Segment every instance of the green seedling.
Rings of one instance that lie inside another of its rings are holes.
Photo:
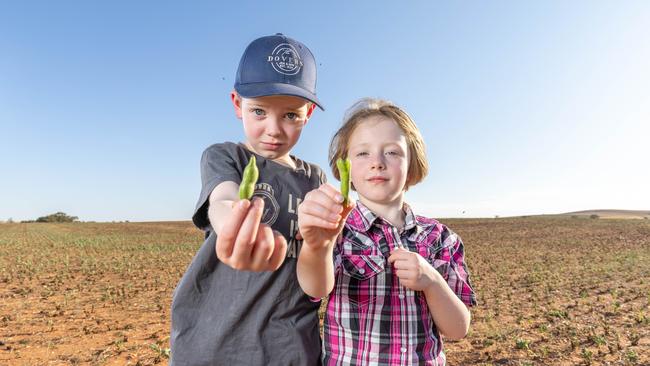
[[[252,155],[247,165],[244,170],[243,174],[242,181],[239,187],[239,199],[251,199],[253,195],[256,183],[258,179],[259,173],[256,163],[256,159],[254,155]]]
[[[351,164],[350,160],[346,158],[345,160],[338,158],[336,162],[339,174],[341,185],[341,193],[345,199],[343,203],[346,207],[349,203],[350,178]]]

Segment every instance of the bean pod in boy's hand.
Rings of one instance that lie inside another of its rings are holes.
[[[341,186],[341,193],[345,199],[343,203],[346,207],[349,203],[349,199],[350,179],[351,161],[347,158],[345,160],[338,158],[336,162],[340,178]]]
[[[256,159],[253,154],[243,172],[242,182],[239,187],[239,199],[251,199],[253,195],[256,183],[258,179],[259,173],[256,163]]]

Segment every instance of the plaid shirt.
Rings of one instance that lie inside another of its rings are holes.
[[[401,232],[382,218],[377,216],[357,200],[357,206],[350,214],[334,249],[335,273],[335,287],[330,295],[324,320],[323,363],[329,365],[445,365],[446,360],[442,347],[442,340],[430,314],[424,294],[401,286],[392,266],[386,261],[393,250],[401,246],[418,253],[440,272],[450,287],[466,305],[471,306],[476,304],[475,294],[469,280],[469,274],[464,261],[464,250],[461,238],[436,220],[414,215],[409,206],[405,204],[405,227]]]

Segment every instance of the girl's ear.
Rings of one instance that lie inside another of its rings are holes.
[[[231,93],[231,101],[232,101],[236,116],[238,119],[242,119],[242,100],[238,93],[234,90]]]

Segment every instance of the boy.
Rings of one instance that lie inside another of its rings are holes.
[[[318,316],[318,305],[301,291],[296,279],[296,262],[302,240],[297,240],[297,206],[307,192],[320,186],[325,180],[324,172],[315,165],[307,163],[290,155],[290,150],[297,142],[316,105],[323,109],[315,94],[316,78],[316,63],[309,49],[300,42],[280,34],[256,39],[246,48],[239,65],[231,98],[237,118],[242,120],[246,141],[243,145],[229,142],[212,145],[204,151],[201,162],[202,188],[193,218],[195,225],[205,231],[206,239],[175,290],[172,304],[171,365],[315,365],[319,363],[320,343]],[[244,168],[252,156],[256,157],[259,174],[253,200],[238,200],[238,188]]]

